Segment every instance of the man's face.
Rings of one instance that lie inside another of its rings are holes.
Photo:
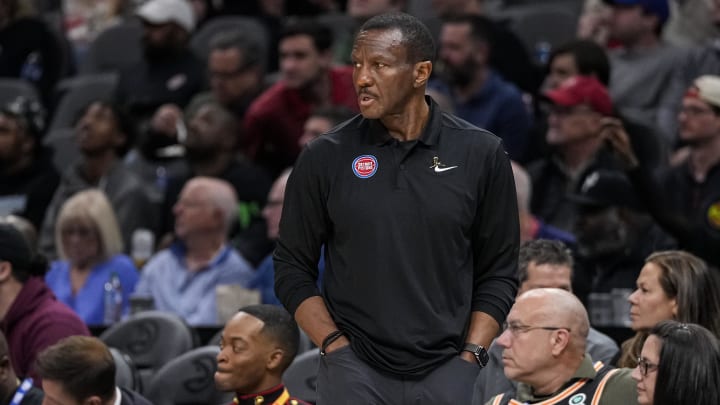
[[[544,89],[549,90],[558,88],[562,82],[569,78],[579,74],[574,56],[569,53],[556,55],[550,63],[549,72],[546,78],[545,77]]]
[[[147,22],[143,22],[143,30],[142,43],[145,56],[150,60],[155,60],[160,61],[175,53],[181,46],[181,42],[178,27],[172,23],[158,24],[154,24]]]
[[[240,311],[226,325],[223,331],[220,346],[220,352],[217,356],[217,370],[214,376],[216,386],[218,390],[227,392],[232,391],[242,394],[249,394],[258,392],[264,388],[269,378],[269,368],[273,356],[276,351],[274,343],[261,333],[265,323],[256,317]]]
[[[246,97],[256,88],[261,78],[256,67],[245,67],[243,57],[239,49],[235,48],[228,49],[217,49],[212,51],[209,56],[208,67],[210,79],[210,83],[213,94],[219,103],[226,105],[236,101],[241,100]]]
[[[66,392],[64,388],[60,382],[44,379],[42,381],[42,389],[44,392],[43,405],[81,405],[78,401]]]
[[[690,144],[697,144],[705,142],[720,136],[720,117],[714,111],[709,104],[695,97],[685,97],[682,102],[682,107],[678,115],[679,127],[679,138]]]
[[[111,109],[99,103],[93,103],[86,110],[76,125],[76,138],[79,148],[83,154],[88,155],[105,152],[109,149],[114,149],[122,145],[125,141],[124,135],[119,131],[117,121]]]
[[[333,128],[333,124],[328,118],[320,116],[311,116],[306,121],[303,129],[303,133],[298,142],[301,148],[311,141],[317,138],[324,133],[328,132],[329,130]]]
[[[220,149],[227,143],[225,138],[235,136],[223,128],[222,123],[217,118],[216,111],[212,105],[204,105],[197,110],[188,123],[188,130],[184,145],[186,149],[188,159],[195,161],[201,161],[214,158]]]
[[[23,155],[31,152],[32,139],[24,132],[15,118],[0,114],[0,171],[15,165]]]
[[[355,18],[366,19],[377,15],[399,10],[398,4],[400,0],[349,0],[347,4],[347,14]]]
[[[353,79],[361,113],[365,118],[376,119],[403,114],[410,98],[416,90],[414,84],[416,73],[416,66],[409,62],[406,47],[403,43],[402,33],[397,30],[373,30],[360,32],[356,38],[351,56],[354,67],[353,74]]]
[[[177,237],[181,239],[200,233],[216,231],[222,227],[222,219],[218,209],[212,204],[205,188],[200,186],[196,183],[191,182],[186,184],[181,193],[178,202],[174,205],[173,210],[175,217],[175,232]]]
[[[548,130],[546,137],[548,144],[556,146],[564,146],[588,139],[597,135],[601,116],[587,105],[580,105],[569,107],[551,105],[548,117]]]
[[[623,44],[632,44],[647,32],[653,30],[653,17],[644,14],[642,7],[638,5],[612,5],[612,16],[609,21],[610,38],[618,41]]]
[[[479,70],[486,65],[486,51],[470,38],[471,29],[470,25],[466,23],[445,23],[442,28],[440,43],[440,59],[444,66],[442,77],[451,84],[463,87],[469,85]]]
[[[271,240],[276,240],[279,236],[279,225],[282,213],[285,189],[287,181],[287,176],[283,176],[277,179],[270,190],[266,204],[262,212],[267,224],[267,237]]]
[[[628,246],[632,246],[633,240],[630,233],[631,229],[624,215],[631,215],[627,213],[623,214],[619,207],[612,206],[602,208],[586,210],[579,215],[573,230],[578,240],[578,255],[588,259],[592,258],[597,259],[612,257],[620,253]]]
[[[712,20],[716,26],[720,26],[720,0],[713,0],[711,8]]]
[[[557,288],[572,292],[571,285],[571,276],[572,270],[568,265],[560,264],[536,264],[534,260],[528,264],[527,273],[527,279],[521,284],[518,292],[518,296],[527,291],[539,288]]]
[[[509,313],[506,321],[509,326],[498,338],[496,342],[503,350],[502,357],[506,378],[532,385],[537,381],[538,376],[554,359],[552,355],[552,331],[541,329],[526,329],[530,327],[547,326],[564,326],[562,325],[549,325],[545,319],[540,314],[549,310],[542,299],[533,298],[529,299],[518,300]]]
[[[312,39],[309,35],[297,35],[284,38],[279,44],[280,62],[280,70],[287,86],[294,89],[299,89],[307,87],[316,82],[330,67],[331,57],[329,52],[322,53],[316,48]]]

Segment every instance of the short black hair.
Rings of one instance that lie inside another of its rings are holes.
[[[607,87],[609,85],[611,68],[607,54],[604,49],[593,41],[580,39],[565,43],[559,46],[552,51],[549,57],[548,67],[555,58],[560,55],[570,54],[573,58],[577,67],[579,74],[587,76],[595,76],[601,83]]]
[[[222,31],[212,37],[209,43],[210,51],[220,50],[224,51],[230,49],[237,49],[241,54],[241,70],[248,68],[262,65],[265,57],[265,51],[262,45],[248,37],[238,30],[233,30],[229,31]]]
[[[495,41],[495,33],[494,23],[488,18],[484,16],[474,15],[452,15],[443,19],[443,25],[448,24],[468,24],[470,27],[470,37],[476,41],[485,43],[491,46]]]
[[[90,102],[83,107],[73,123],[76,124],[84,116],[91,106],[97,103],[103,108],[109,109],[112,113],[118,129],[122,133],[125,135],[125,142],[116,148],[116,152],[121,158],[134,146],[134,142],[137,136],[138,130],[136,123],[127,109],[111,99],[98,99]]]
[[[19,229],[13,225],[8,223],[0,223],[0,261],[8,261],[12,266],[12,276],[19,282],[24,285],[30,277],[43,277],[46,273],[48,269],[48,263],[44,256],[34,251],[29,242]]]
[[[358,32],[377,30],[396,30],[400,31],[403,38],[403,44],[406,48],[409,62],[414,63],[425,61],[433,62],[436,54],[434,41],[432,35],[426,26],[419,20],[413,16],[402,12],[392,12],[373,17],[363,24]]]
[[[63,339],[41,352],[38,356],[35,369],[41,378],[59,383],[67,393],[80,403],[91,396],[98,396],[105,402],[109,401],[115,394],[115,380],[116,368],[113,357],[106,345],[97,338],[84,336],[71,336]]]
[[[279,42],[287,38],[302,35],[310,36],[317,51],[321,53],[330,50],[333,43],[333,34],[330,28],[314,19],[308,18],[290,18],[287,22],[282,31],[279,38]]]
[[[283,371],[291,364],[299,349],[299,329],[293,317],[283,308],[278,306],[265,304],[261,304],[243,307],[238,311],[246,313],[262,321],[264,325],[260,333],[275,342],[286,352],[280,365],[280,370]]]
[[[520,284],[528,280],[528,267],[530,263],[535,263],[535,265],[563,265],[568,266],[572,270],[574,263],[573,257],[569,248],[562,242],[555,240],[539,239],[524,242],[521,246],[519,252],[518,270],[517,275]]]

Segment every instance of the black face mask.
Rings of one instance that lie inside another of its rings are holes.
[[[613,207],[609,207],[591,212],[581,213],[583,218],[579,220],[574,229],[578,242],[578,254],[582,257],[592,259],[598,259],[610,256],[614,256],[626,250],[631,242],[629,237],[630,233],[628,224],[622,219],[617,208]]]
[[[167,44],[160,46],[147,43],[147,41],[143,41],[143,53],[147,61],[154,62],[162,62],[175,59],[182,51],[182,47],[177,46],[172,44]]]

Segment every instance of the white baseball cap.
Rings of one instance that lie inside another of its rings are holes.
[[[686,96],[694,96],[716,107],[720,107],[720,76],[705,75],[696,79],[693,84],[693,88],[686,93]]]
[[[192,7],[186,0],[149,0],[139,7],[135,14],[140,18],[152,24],[164,24],[174,22],[189,33],[193,31],[195,23]]]

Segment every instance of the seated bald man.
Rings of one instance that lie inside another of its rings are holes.
[[[572,292],[572,283],[574,260],[571,252],[563,242],[557,240],[538,239],[525,242],[520,246],[517,275],[519,283],[518,296],[529,290],[537,288],[557,288]],[[488,351],[489,357],[488,363],[476,379],[472,405],[483,405],[494,396],[514,389],[517,384],[506,377],[504,373],[502,356],[503,348],[494,342]],[[590,327],[586,342],[586,351],[594,360],[609,364],[619,351],[618,345],[609,337]]]
[[[495,342],[503,348],[504,373],[509,379],[519,382],[517,390],[495,396],[486,404],[494,405],[537,403],[547,404],[554,403],[611,405],[618,404],[637,404],[637,397],[630,369],[614,369],[599,362],[593,364],[593,360],[586,352],[587,337],[589,332],[589,322],[587,313],[581,302],[571,293],[562,289],[541,288],[528,291],[519,296],[507,317],[503,333]]]

